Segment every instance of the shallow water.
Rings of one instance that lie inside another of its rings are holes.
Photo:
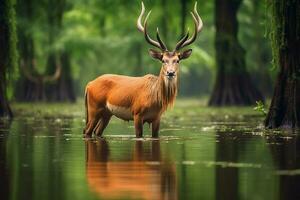
[[[84,124],[83,116],[79,115],[70,117],[17,117],[11,123],[1,119],[0,128],[0,199],[65,199],[147,199],[151,200],[158,199],[226,199],[230,200],[235,199],[300,199],[300,141],[297,134],[277,131],[273,132],[264,130],[260,123],[264,118],[258,114],[247,114],[247,109],[242,113],[232,108],[230,116],[216,109],[202,112],[180,103],[177,107],[163,118],[159,139],[151,139],[148,124],[144,125],[145,133],[144,139],[135,139],[133,135],[134,131],[132,123],[123,122],[117,119],[113,119],[106,130],[103,139],[84,140],[81,135]]]

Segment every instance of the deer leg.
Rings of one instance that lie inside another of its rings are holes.
[[[92,135],[92,133],[97,124],[98,121],[95,119],[91,119],[88,123],[85,130],[85,136],[86,138],[90,138]]]
[[[105,128],[106,128],[110,120],[112,115],[107,113],[105,114],[101,117],[99,121],[96,130],[95,128],[95,133],[97,137],[101,137]]]
[[[152,122],[152,136],[153,138],[157,138],[158,136],[160,125],[160,118],[158,118]]]
[[[89,121],[87,123],[85,130],[84,129],[85,137],[87,138],[91,137],[94,130],[99,120],[99,114],[102,113],[96,110],[89,110],[88,117]]]
[[[134,119],[135,133],[137,138],[141,138],[143,135],[143,118],[141,116],[137,115],[136,116],[135,114]]]

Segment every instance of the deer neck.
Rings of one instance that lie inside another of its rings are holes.
[[[178,85],[178,76],[175,77],[171,79],[168,79],[162,69],[161,70],[158,79],[156,84],[157,84],[156,88],[157,90],[157,94],[158,100],[163,108],[166,109],[170,106],[173,106],[174,102],[176,98]]]

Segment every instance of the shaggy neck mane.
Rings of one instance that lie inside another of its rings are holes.
[[[177,92],[177,78],[176,76],[174,80],[170,80],[166,79],[165,75],[162,68],[159,75],[151,85],[150,88],[150,98],[154,101],[165,110],[169,107],[172,107],[176,98]]]

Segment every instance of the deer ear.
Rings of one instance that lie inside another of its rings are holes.
[[[160,52],[153,49],[149,49],[149,52],[150,56],[154,58],[155,59],[162,60],[163,54]]]
[[[186,50],[181,53],[180,52],[179,59],[182,60],[188,58],[191,54],[192,53],[192,49],[187,49],[189,50]]]

